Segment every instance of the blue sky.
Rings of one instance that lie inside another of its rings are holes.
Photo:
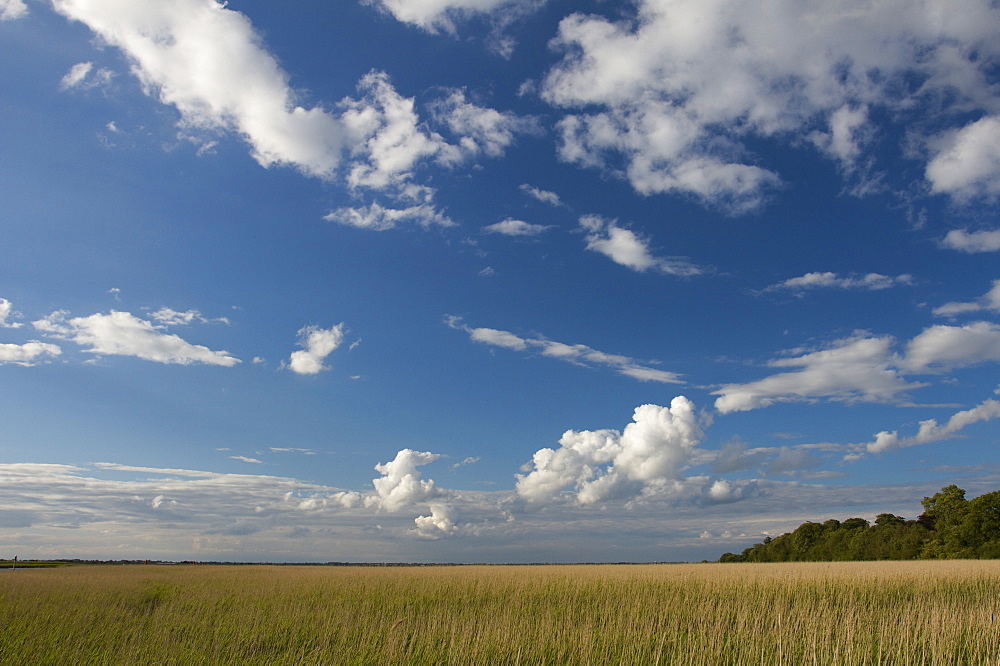
[[[382,0],[282,3],[253,0],[0,0],[0,386],[0,551],[22,556],[297,561],[631,561],[712,559],[813,519],[920,513],[920,498],[952,482],[975,494],[999,488],[1000,348],[1000,10],[984,0],[770,2],[467,0]]]

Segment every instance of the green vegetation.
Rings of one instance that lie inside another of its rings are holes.
[[[740,554],[725,553],[719,562],[798,562],[932,559],[1000,559],[1000,490],[969,500],[965,499],[965,490],[951,484],[934,495],[923,499],[924,513],[915,520],[907,520],[889,513],[878,514],[873,526],[862,518],[851,518],[845,521],[829,520],[822,523],[806,522],[794,531],[749,547]]]
[[[924,561],[897,563],[750,564],[404,567],[315,567],[167,565],[87,566],[0,572],[0,664],[667,664],[821,663],[826,664],[1000,664],[1000,561]]]

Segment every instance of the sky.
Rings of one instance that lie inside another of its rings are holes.
[[[1000,7],[987,0],[299,0],[0,0],[0,557],[298,562],[589,562],[713,560],[811,520],[920,514],[921,499],[954,482],[974,496],[1000,488]]]

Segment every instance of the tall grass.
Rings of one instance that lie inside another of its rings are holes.
[[[811,564],[748,564],[372,568],[365,567],[167,566],[88,567],[0,572],[0,664],[369,664],[414,663],[467,664],[1000,664],[1000,561]]]

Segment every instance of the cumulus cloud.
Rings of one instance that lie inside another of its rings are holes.
[[[764,292],[783,290],[798,291],[823,288],[850,289],[876,291],[902,285],[913,285],[913,277],[908,274],[902,274],[894,277],[872,272],[864,275],[851,275],[842,277],[833,272],[810,272],[798,277],[792,278],[765,288]]]
[[[483,231],[487,233],[495,233],[510,236],[536,236],[551,228],[551,225],[544,225],[532,224],[524,221],[511,218],[508,218],[500,222],[483,227]]]
[[[892,402],[907,391],[924,385],[906,382],[897,368],[899,360],[892,352],[893,339],[889,337],[868,337],[857,335],[852,337],[836,341],[830,348],[803,354],[795,357],[774,359],[767,364],[771,367],[792,367],[801,369],[776,374],[757,381],[744,384],[728,384],[712,393],[720,396],[715,402],[716,409],[723,413],[745,411],[768,406],[776,402],[805,401],[823,398],[837,400],[871,402]]]
[[[681,470],[690,459],[702,436],[693,403],[682,395],[671,400],[670,408],[649,404],[635,408],[632,421],[624,430],[566,431],[560,440],[558,449],[544,448],[537,451],[524,471],[528,473],[516,475],[516,495],[531,505],[543,505],[554,501],[566,491],[580,504],[592,504],[606,500],[635,497],[678,478]]]
[[[987,83],[1000,55],[997,25],[1000,9],[988,0],[925,0],[916,4],[903,0],[870,3],[853,0],[802,3],[796,0],[782,0],[761,5],[728,0],[718,2],[637,0],[634,19],[620,20],[577,13],[562,19],[554,44],[565,55],[548,73],[541,84],[542,99],[569,112],[559,123],[562,159],[581,165],[620,172],[639,193],[684,193],[738,214],[756,208],[781,181],[779,175],[758,163],[745,147],[759,138],[787,140],[800,145],[812,144],[847,168],[863,159],[871,134],[869,117],[882,110],[904,115],[923,112],[954,127],[960,112],[986,115],[939,142],[926,171],[932,189],[959,197],[998,193],[1000,168],[995,160],[998,100],[995,88]]]
[[[702,504],[723,504],[737,502],[754,496],[759,492],[757,483],[753,481],[743,482],[736,482],[723,479],[714,479],[703,487],[701,500]]]
[[[1000,280],[994,280],[991,289],[981,297],[975,301],[971,302],[950,302],[938,307],[934,309],[933,314],[940,316],[947,316],[951,317],[956,315],[984,311],[1000,311]]]
[[[429,538],[437,538],[453,534],[457,531],[458,527],[456,524],[452,508],[447,505],[439,504],[430,504],[431,514],[428,516],[419,516],[414,520],[416,527],[416,531],[418,535]]]
[[[367,4],[373,5],[393,16],[396,20],[413,25],[431,33],[443,32],[453,34],[456,30],[455,22],[477,14],[487,14],[503,12],[516,14],[526,12],[542,4],[545,0],[362,0]]]
[[[127,312],[111,310],[106,314],[97,313],[89,316],[66,319],[68,312],[58,311],[32,324],[36,329],[56,338],[69,340],[79,345],[90,347],[85,352],[101,356],[115,355],[129,356],[162,363],[186,365],[197,363],[230,367],[240,363],[239,359],[232,356],[227,351],[213,351],[204,346],[191,344],[176,335],[164,333],[156,326]]]
[[[298,331],[299,339],[298,343],[303,349],[292,352],[287,365],[289,369],[297,374],[306,375],[314,375],[331,368],[323,364],[324,359],[343,343],[345,332],[345,325],[341,323],[326,330],[317,326],[306,326]]]
[[[994,199],[1000,194],[1000,116],[995,115],[982,118],[951,134],[941,141],[941,147],[927,165],[926,173],[932,192],[949,194],[959,200],[967,200],[978,197]]]
[[[461,137],[458,146],[468,157],[473,158],[481,154],[492,157],[502,156],[504,152],[514,141],[517,134],[538,132],[538,120],[528,117],[521,117],[509,112],[500,112],[494,109],[479,106],[468,101],[463,91],[454,89],[448,97],[431,105],[431,112],[439,122],[447,126],[452,134]]]
[[[523,338],[507,331],[489,328],[474,328],[462,323],[460,318],[451,316],[446,318],[446,324],[455,329],[467,332],[471,340],[478,343],[519,351],[536,351],[543,356],[553,358],[585,367],[598,366],[610,367],[620,374],[642,381],[649,381],[665,383],[683,383],[679,374],[647,366],[630,357],[602,352],[581,344],[567,344],[539,338]]]
[[[439,492],[433,480],[421,478],[421,473],[417,468],[442,458],[440,454],[415,451],[407,448],[399,451],[394,459],[387,463],[379,463],[374,467],[382,476],[373,480],[375,494],[365,498],[364,502],[365,506],[372,506],[388,512],[397,512],[438,496]]]
[[[320,107],[306,108],[297,103],[296,96],[288,84],[288,76],[265,49],[247,17],[213,0],[178,0],[167,3],[151,0],[136,0],[126,3],[109,0],[52,0],[56,10],[71,19],[84,23],[106,42],[121,49],[130,59],[132,71],[141,81],[149,94],[178,110],[184,127],[212,131],[230,131],[241,135],[250,145],[254,158],[265,167],[277,164],[293,166],[309,175],[330,178],[338,164],[344,141],[344,128],[338,119]]]
[[[914,373],[941,373],[990,361],[1000,361],[1000,325],[981,321],[962,326],[937,325],[927,328],[908,343],[903,367]]]
[[[335,210],[324,216],[325,220],[357,228],[378,231],[393,229],[403,224],[414,224],[426,229],[434,226],[445,227],[455,227],[456,223],[430,204],[423,204],[401,208],[388,208],[374,202],[370,205],[363,207],[345,207]]]
[[[969,253],[995,252],[1000,250],[1000,230],[978,231],[970,232],[964,229],[960,230],[956,229],[949,232],[942,241],[943,247]]]
[[[0,0],[0,21],[22,18],[28,15],[28,9],[23,0]]]
[[[690,276],[702,274],[703,270],[683,259],[657,257],[652,254],[647,240],[630,230],[618,226],[616,220],[608,220],[596,215],[585,215],[579,219],[581,229],[585,231],[585,240],[587,249],[603,254],[616,263],[627,267],[638,272],[652,270],[666,274],[680,276]]]
[[[454,164],[462,159],[461,151],[448,143],[441,135],[423,128],[418,117],[413,99],[404,97],[397,92],[384,72],[372,71],[361,79],[357,87],[362,95],[358,100],[346,99],[340,103],[346,109],[341,117],[352,138],[351,152],[353,159],[346,176],[349,186],[379,189],[391,188],[405,193],[405,186],[411,178],[414,166],[423,158],[434,158],[445,165]]]
[[[57,345],[36,341],[30,341],[23,344],[14,344],[0,343],[0,364],[10,364],[28,367],[47,357],[52,358],[61,355],[61,350]]]
[[[6,299],[0,297],[0,327],[5,328],[20,328],[23,324],[8,321],[9,318],[13,316],[20,316],[14,312],[12,303]]]
[[[957,432],[974,423],[1000,418],[1000,401],[989,399],[971,409],[957,412],[944,425],[939,425],[936,420],[931,419],[920,422],[918,431],[915,435],[908,437],[899,437],[898,431],[883,431],[875,434],[875,440],[865,445],[865,449],[870,453],[882,453],[894,449],[935,442],[954,437]]]

